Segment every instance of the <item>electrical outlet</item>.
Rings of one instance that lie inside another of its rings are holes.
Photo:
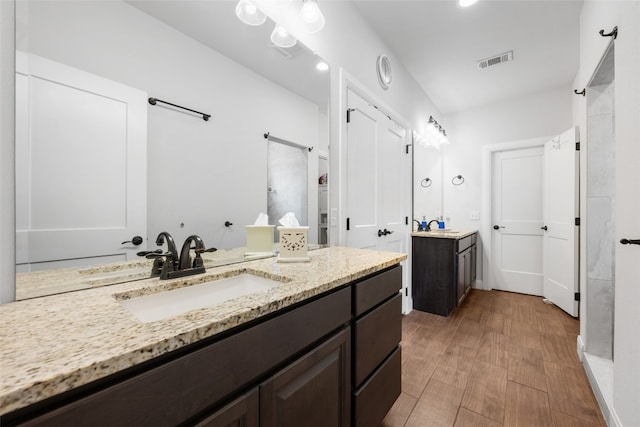
[[[480,218],[480,212],[478,211],[471,211],[470,214],[470,219],[473,220],[479,220]]]
[[[332,208],[331,211],[330,222],[331,226],[337,226],[337,208]]]

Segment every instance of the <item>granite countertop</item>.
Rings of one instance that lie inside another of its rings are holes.
[[[0,415],[7,413],[96,380],[281,309],[399,263],[407,258],[406,254],[337,247],[332,247],[309,252],[310,263],[278,263],[275,257],[213,268],[201,275],[162,281],[155,278],[15,302],[0,306],[0,317],[2,324],[0,331]],[[265,277],[286,280],[275,288],[225,302],[219,305],[196,310],[167,319],[146,323],[139,321],[117,301],[124,295],[145,294],[181,286],[187,283],[203,282],[236,274],[241,270]]]
[[[443,231],[439,230],[435,230],[431,231],[413,231],[411,234],[412,237],[417,237],[438,238],[451,239],[458,240],[471,235],[477,233],[477,230],[468,231],[466,230],[447,230]]]

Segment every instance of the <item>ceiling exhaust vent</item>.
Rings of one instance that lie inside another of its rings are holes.
[[[478,68],[482,69],[497,65],[501,63],[508,62],[513,60],[513,51],[509,51],[504,53],[488,58],[478,61]]]
[[[266,45],[273,49],[281,55],[286,59],[291,59],[308,50],[299,43],[297,43],[293,46],[288,48],[283,48],[276,45],[270,42]]]

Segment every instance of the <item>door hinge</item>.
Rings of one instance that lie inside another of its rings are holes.
[[[580,151],[580,142],[576,142],[576,151]]]
[[[575,218],[575,226],[580,226],[580,218]]]
[[[408,288],[405,288],[405,296],[409,297],[408,296]]]
[[[350,123],[351,119],[351,112],[355,111],[356,110],[352,108],[348,108],[347,111],[347,123]]]
[[[408,216],[406,216],[405,219],[405,225],[408,225],[409,223]]]
[[[574,300],[576,301],[580,301],[580,293],[578,292],[576,293],[574,293]]]
[[[410,148],[411,144],[406,144],[405,147],[405,153],[408,154],[409,154],[409,146]]]
[[[350,229],[350,218],[347,218],[346,221],[346,230],[349,231]]]

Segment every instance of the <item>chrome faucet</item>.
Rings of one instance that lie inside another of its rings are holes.
[[[431,220],[427,225],[425,232],[426,231],[431,231],[431,225],[434,221],[439,227],[440,222],[437,220]]]

